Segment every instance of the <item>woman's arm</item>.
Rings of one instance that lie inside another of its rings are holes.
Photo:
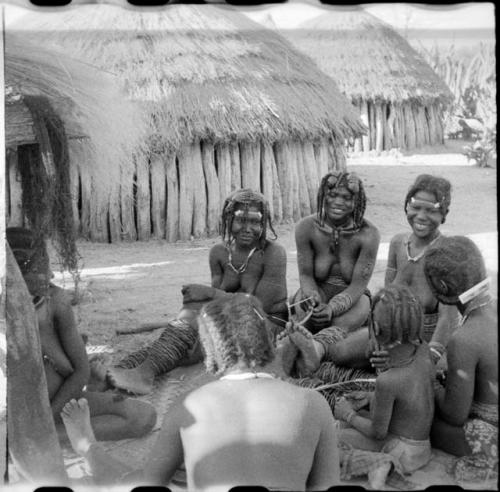
[[[387,435],[390,423],[395,399],[391,381],[382,381],[380,375],[376,382],[376,388],[370,400],[370,418],[364,417],[355,412],[351,403],[347,401],[343,401],[337,402],[334,412],[336,417],[346,421],[353,427],[368,437],[378,439],[384,439]]]
[[[452,425],[458,426],[463,425],[468,416],[473,399],[476,367],[478,358],[469,334],[463,331],[455,333],[448,344],[447,355],[448,369],[445,392],[436,395],[436,411],[443,420]]]
[[[184,404],[184,397],[181,401],[176,403],[165,415],[159,436],[149,455],[144,471],[144,477],[147,478],[147,483],[153,485],[168,485],[176,471],[183,462],[184,454],[180,431],[181,427],[186,423],[188,416]]]
[[[90,370],[87,356],[84,344],[80,334],[77,329],[76,323],[71,305],[69,301],[61,290],[55,290],[51,298],[53,310],[53,322],[55,331],[59,339],[62,348],[73,368],[73,372],[66,378],[51,401],[51,407],[55,421],[60,421],[60,413],[64,405],[73,398],[78,399],[84,386],[87,384],[90,374]]]
[[[384,287],[390,285],[394,280],[397,274],[397,251],[399,248],[401,241],[401,235],[399,234],[392,238],[389,247],[388,257],[384,282]]]
[[[372,225],[365,233],[362,239],[361,249],[353,269],[351,281],[348,287],[342,292],[331,299],[328,303],[332,310],[332,317],[337,317],[350,309],[352,305],[358,301],[365,291],[374,269],[376,262],[377,254],[380,241],[380,235],[377,229]]]
[[[300,285],[302,292],[303,298],[314,296],[315,304],[319,304],[322,300],[320,294],[320,290],[317,284],[314,274],[314,258],[315,254],[311,242],[311,236],[313,232],[313,219],[306,217],[297,223],[295,230],[295,237],[297,253],[297,261]]]
[[[211,275],[211,286],[219,290],[222,283],[223,275],[222,259],[226,253],[227,255],[224,245],[220,244],[215,244],[211,249],[209,253],[209,264]]]

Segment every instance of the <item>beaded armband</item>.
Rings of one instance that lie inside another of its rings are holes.
[[[347,311],[352,307],[353,303],[352,297],[348,293],[342,292],[335,296],[330,300],[328,304],[332,309],[332,318],[340,315]]]
[[[436,363],[442,356],[446,351],[446,347],[442,344],[438,342],[434,341],[430,341],[428,345],[429,345],[429,349],[433,358],[435,359]]]

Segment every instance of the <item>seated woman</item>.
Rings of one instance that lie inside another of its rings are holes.
[[[195,284],[184,285],[182,289],[183,299],[183,307],[176,320],[164,330],[158,340],[138,351],[129,355],[116,366],[108,370],[108,380],[112,386],[138,394],[148,394],[152,389],[155,376],[168,372],[178,365],[200,362],[203,356],[198,342],[197,325],[197,316],[202,306],[207,302],[216,298],[229,297],[240,292],[254,295],[262,302],[267,318],[267,326],[274,336],[284,327],[287,315],[286,264],[286,251],[281,245],[267,238],[267,226],[276,235],[272,226],[268,203],[262,194],[248,189],[242,189],[232,193],[225,201],[222,212],[221,223],[223,242],[214,245],[210,250],[209,257],[211,276],[211,286]]]
[[[87,391],[85,387],[89,384],[90,368],[83,340],[78,331],[70,301],[63,290],[50,282],[52,275],[49,263],[49,258],[43,238],[36,238],[32,231],[24,228],[7,228],[6,234],[7,239],[33,300],[37,319],[43,360],[51,409],[55,423],[61,427],[61,410],[70,400],[84,397],[88,402],[92,428],[97,440],[117,440],[142,436],[150,432],[156,423],[156,412],[153,406],[149,403],[108,392],[99,392]]]
[[[496,483],[498,479],[498,324],[496,308],[489,293],[489,282],[482,256],[476,245],[467,237],[456,236],[446,238],[425,252],[424,271],[434,295],[444,304],[457,306],[462,316],[460,324],[450,340],[447,348],[448,370],[445,388],[439,387],[436,393],[436,414],[432,428],[431,439],[434,446],[459,457],[453,465],[454,476],[459,482],[491,480]]]
[[[433,245],[439,245],[444,238],[440,233],[439,228],[444,221],[449,210],[451,195],[451,185],[447,179],[425,174],[418,176],[406,195],[404,206],[407,220],[412,230],[411,233],[399,233],[391,240],[385,279],[385,287],[392,284],[408,286],[420,302],[424,312],[424,340],[429,343],[434,362],[438,361],[444,353],[449,339],[458,322],[458,312],[455,306],[443,305],[432,292],[425,278],[423,267],[423,256],[427,248]],[[322,360],[333,362],[338,365],[354,367],[367,367],[369,363],[367,351],[368,329],[364,328],[350,335],[344,340],[337,342],[331,329],[326,329],[316,335],[312,343],[314,350],[310,350],[304,355],[305,363],[310,372],[318,368]],[[371,361],[374,367],[385,367],[386,353],[373,353]]]
[[[62,416],[75,451],[84,456],[89,465],[96,483],[119,483],[133,485],[168,485],[177,468],[185,461],[188,491],[225,491],[237,486],[259,486],[274,490],[324,490],[339,484],[339,457],[337,433],[334,420],[326,402],[317,392],[295,386],[276,378],[270,365],[275,355],[272,339],[266,325],[262,304],[255,297],[237,293],[232,299],[217,299],[204,305],[199,316],[199,335],[206,354],[205,363],[207,370],[219,378],[183,396],[165,416],[160,434],[143,469],[135,472],[111,457],[96,443],[89,424],[87,403],[83,400],[69,402],[63,410]]]
[[[313,333],[331,325],[341,326],[347,332],[355,330],[365,323],[369,312],[370,304],[366,289],[374,268],[380,239],[379,232],[375,226],[363,218],[366,204],[366,197],[362,182],[354,173],[335,171],[324,176],[319,187],[317,198],[317,214],[306,217],[299,221],[295,228],[300,289],[294,297],[292,304],[298,304],[295,309],[299,314],[309,307],[313,309],[311,317],[305,326]]]
[[[422,343],[423,316],[421,305],[408,287],[395,285],[383,289],[373,298],[372,317],[372,325],[370,331],[370,342],[388,353],[389,362],[386,369],[377,375],[374,392],[368,393],[357,392],[337,402],[334,411],[335,417],[346,424],[340,432],[339,441],[341,447],[351,448],[391,455],[391,460],[396,470],[405,473],[411,473],[426,464],[431,457],[431,447],[429,437],[434,410],[433,386],[435,371],[427,344]],[[391,463],[386,461],[379,470],[376,466],[372,474],[377,480],[371,485],[381,489],[391,468]],[[363,415],[357,412],[367,404],[369,407],[369,415]],[[354,475],[359,474],[354,468],[350,473]],[[378,462],[374,456],[374,464]]]

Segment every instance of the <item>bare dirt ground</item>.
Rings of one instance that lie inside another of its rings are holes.
[[[79,301],[74,308],[80,331],[89,335],[88,353],[108,352],[115,362],[125,354],[154,340],[159,336],[160,330],[131,335],[117,335],[115,330],[135,328],[142,323],[167,321],[175,316],[181,304],[180,287],[187,283],[209,283],[208,250],[219,238],[210,238],[172,244],[157,240],[116,244],[99,244],[82,241],[78,243],[83,267],[79,289]],[[492,278],[496,296],[497,275],[496,250],[497,211],[496,190],[496,168],[480,168],[468,165],[464,156],[458,153],[460,143],[452,142],[446,146],[405,155],[393,152],[378,156],[354,156],[348,160],[348,168],[357,172],[364,182],[368,199],[365,217],[379,228],[382,241],[374,274],[369,286],[374,291],[383,284],[388,242],[394,234],[409,229],[402,206],[408,189],[418,174],[428,173],[442,176],[450,180],[453,186],[451,209],[441,232],[447,235],[471,235],[482,238],[481,248],[489,253],[489,273]],[[298,289],[298,276],[292,223],[276,226],[280,242],[286,247],[288,261],[287,278],[289,294]],[[435,460],[416,478],[422,489],[429,485],[450,483],[439,460],[447,460],[437,453]],[[52,268],[56,271],[55,282],[69,290],[73,288],[71,278],[58,272],[55,256]],[[174,370],[176,377],[184,368]]]

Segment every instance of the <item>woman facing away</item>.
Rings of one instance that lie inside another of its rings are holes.
[[[275,335],[283,329],[287,319],[286,252],[282,245],[267,237],[268,227],[276,239],[271,220],[268,203],[262,194],[248,189],[241,189],[232,193],[224,202],[221,219],[222,242],[215,244],[209,254],[211,285],[189,284],[182,287],[183,306],[176,320],[170,323],[155,342],[131,354],[108,370],[108,381],[111,386],[137,394],[147,394],[152,390],[154,378],[180,365],[196,363],[202,360],[203,356],[198,339],[198,326],[197,317],[202,306],[209,301],[218,298],[229,298],[238,293],[247,293],[255,296],[262,302],[268,329]]]
[[[483,258],[475,243],[464,236],[453,236],[444,239],[425,253],[425,273],[434,295],[444,304],[457,306],[462,316],[459,326],[452,336],[447,347],[448,368],[445,388],[438,386],[436,394],[436,415],[432,426],[431,438],[434,446],[460,457],[453,464],[452,470],[458,482],[492,480],[497,486],[498,474],[498,325],[497,310],[489,291],[489,283]]]
[[[266,487],[270,490],[324,490],[339,484],[339,455],[335,422],[325,398],[313,390],[301,388],[277,378],[271,364],[275,356],[273,340],[266,325],[266,314],[259,299],[245,294],[237,294],[230,299],[219,298],[204,305],[198,318],[199,334],[204,350],[206,369],[219,379],[194,390],[181,398],[165,416],[158,439],[142,470],[134,472],[115,460],[96,442],[89,424],[88,407],[84,399],[72,401],[63,408],[62,417],[75,451],[85,457],[92,471],[96,483],[111,483],[167,485],[178,467],[185,461],[188,491],[228,491],[231,487],[249,485]]]

